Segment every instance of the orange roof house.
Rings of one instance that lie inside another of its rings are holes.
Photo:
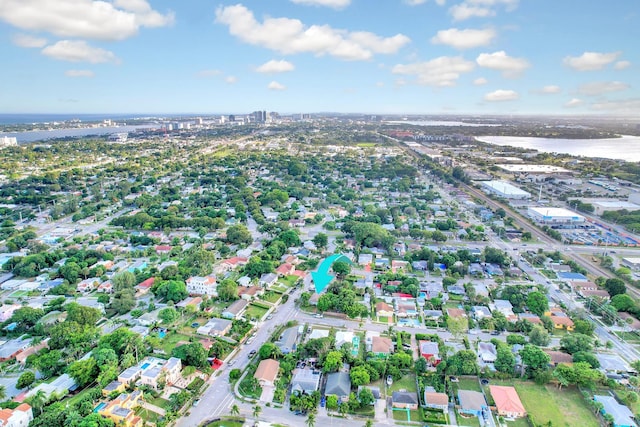
[[[491,385],[489,388],[491,395],[494,401],[499,415],[509,417],[517,418],[526,416],[526,411],[514,387],[506,386],[497,386]]]

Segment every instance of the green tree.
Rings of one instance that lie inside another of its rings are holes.
[[[316,419],[315,413],[316,412],[312,411],[310,412],[309,412],[307,417],[306,424],[307,427],[315,427]]]
[[[25,371],[18,379],[16,386],[16,388],[21,389],[31,386],[34,382],[36,378],[35,379],[35,374],[31,371]]]
[[[547,370],[550,360],[550,356],[535,345],[528,344],[519,352],[523,363],[526,367],[527,376],[530,378],[534,378],[539,371]]]
[[[585,362],[589,364],[592,368],[596,369],[600,367],[600,364],[596,356],[592,353],[584,351],[579,351],[573,354],[573,363],[581,362]]]
[[[529,342],[534,345],[539,346],[546,346],[550,343],[550,338],[549,334],[546,329],[539,325],[534,325],[529,334]]]
[[[586,335],[575,333],[566,335],[560,339],[560,344],[561,348],[565,350],[570,354],[573,354],[579,352],[590,352],[593,348],[594,343],[592,338]]]
[[[529,310],[539,316],[542,316],[549,308],[548,300],[546,296],[542,293],[538,291],[535,291],[528,294],[527,299],[527,306]]]
[[[612,298],[617,295],[626,293],[626,286],[623,280],[618,278],[610,278],[605,281],[604,287],[608,291]]]
[[[71,364],[68,369],[68,374],[75,380],[77,384],[83,387],[89,384],[95,379],[99,371],[95,359],[91,358],[83,360],[76,361]]]
[[[126,289],[133,289],[137,283],[136,277],[134,273],[127,271],[115,274],[111,279],[113,286],[114,291],[118,291]]]
[[[276,358],[280,356],[281,352],[279,348],[274,344],[269,342],[262,345],[259,350],[258,353],[261,360],[272,358]]]
[[[246,246],[252,243],[253,241],[251,234],[246,226],[240,224],[236,225],[230,226],[227,230],[226,236],[229,243]]]
[[[355,387],[368,384],[370,383],[370,376],[368,371],[366,367],[361,365],[351,369],[350,374],[351,383]]]
[[[469,327],[467,318],[462,316],[458,317],[448,316],[446,321],[447,325],[447,329],[457,338],[468,331]]]
[[[90,307],[83,306],[75,302],[71,302],[64,307],[67,313],[66,321],[71,322],[75,322],[81,325],[89,325],[93,326],[102,316],[100,310]]]
[[[239,408],[237,404],[233,404],[230,410],[230,415],[233,416],[238,416],[240,412]]]
[[[332,372],[336,372],[342,365],[342,353],[339,351],[331,351],[326,355],[323,366],[323,372],[325,373]]]
[[[635,309],[636,305],[633,298],[626,294],[617,294],[611,298],[611,304],[617,311],[628,312]]]
[[[262,411],[262,407],[259,405],[255,405],[253,408],[253,415],[254,419],[258,419],[259,416]]]
[[[180,358],[183,364],[202,368],[208,365],[207,358],[207,354],[204,348],[200,342],[194,342],[196,343],[185,344],[177,347],[172,350],[172,356],[175,357]]]
[[[335,261],[332,266],[332,270],[340,277],[344,277],[350,273],[351,269],[350,265],[347,262],[343,261]]]
[[[588,321],[590,320],[577,319],[574,322],[574,332],[577,333],[583,334],[588,336],[592,336],[595,329],[595,327],[592,322]]]
[[[497,352],[497,356],[494,365],[497,371],[508,374],[512,375],[514,371],[515,367],[515,358],[508,345],[502,344],[498,345]]]
[[[367,387],[363,387],[358,393],[358,399],[362,407],[363,406],[368,406],[373,404],[375,400],[375,398],[371,390]]]
[[[171,280],[169,281],[158,281],[153,285],[151,289],[155,296],[165,301],[169,301],[178,302],[184,300],[188,295],[186,288],[186,283],[179,281]]]
[[[230,301],[238,299],[238,286],[233,280],[229,279],[225,279],[219,284],[217,288],[218,298],[223,301]]]
[[[176,321],[180,316],[176,309],[171,307],[167,307],[162,309],[161,309],[158,314],[158,318],[161,319],[164,324],[170,324]]]
[[[315,245],[319,248],[326,248],[328,244],[328,236],[324,233],[318,233],[312,240]]]

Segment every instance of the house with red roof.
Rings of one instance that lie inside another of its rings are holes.
[[[295,266],[291,264],[286,263],[282,264],[277,268],[276,269],[276,273],[280,276],[285,276],[292,275],[295,271]]]
[[[510,386],[498,386],[490,385],[489,388],[491,395],[495,403],[498,415],[510,418],[518,418],[526,416],[526,411],[515,388]]]
[[[172,248],[171,246],[167,245],[159,245],[155,247],[155,250],[158,255],[169,254]]]
[[[14,409],[5,408],[0,410],[0,426],[5,427],[10,427],[27,426],[33,419],[33,414],[31,406],[25,403],[22,403]]]

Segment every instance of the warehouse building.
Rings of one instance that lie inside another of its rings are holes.
[[[529,199],[531,196],[531,194],[507,182],[503,181],[486,181],[482,182],[482,186],[485,191],[492,193],[504,198],[509,199],[520,200]]]
[[[640,205],[631,202],[625,201],[620,201],[614,200],[608,201],[601,200],[597,201],[594,201],[591,203],[594,208],[594,213],[599,216],[608,211],[618,211],[624,209],[628,211],[635,211],[640,210]]]
[[[566,226],[569,225],[580,225],[586,222],[585,217],[567,209],[550,207],[528,207],[528,215],[536,222],[542,224],[551,226],[558,225]]]

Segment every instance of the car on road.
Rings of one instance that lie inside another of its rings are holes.
[[[321,313],[318,313],[313,317],[318,318],[322,318],[325,316]]]
[[[200,399],[196,399],[196,401],[195,399],[192,406],[194,407],[198,406],[199,402],[200,404]]]
[[[235,363],[235,359],[233,359],[228,362],[228,366],[233,366]]]
[[[253,350],[251,350],[248,355],[249,358],[253,357],[258,352],[255,349]]]
[[[267,317],[267,320],[271,320],[273,318],[273,314],[269,314]]]

